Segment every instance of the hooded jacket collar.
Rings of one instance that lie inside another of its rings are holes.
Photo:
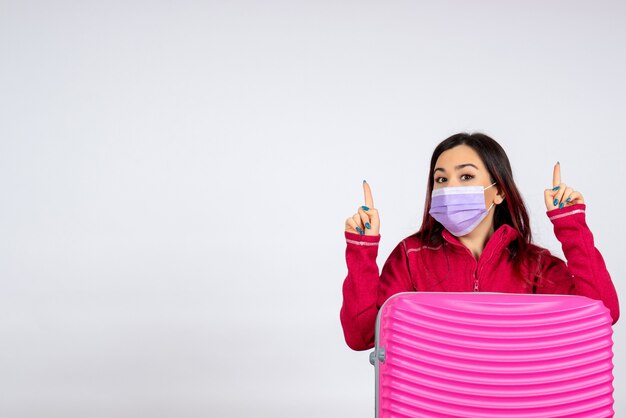
[[[509,244],[519,236],[518,231],[509,225],[505,224],[498,228],[488,240],[483,251],[481,258],[485,255],[503,251],[507,248]],[[460,241],[457,237],[451,234],[448,230],[444,229],[442,235],[446,242],[450,244],[453,248],[464,251],[469,251]]]

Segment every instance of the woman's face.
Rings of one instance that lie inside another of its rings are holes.
[[[470,147],[466,145],[459,145],[444,152],[439,156],[435,165],[433,189],[438,189],[446,187],[471,186],[482,186],[486,188],[493,183],[487,170],[478,154]],[[497,185],[485,190],[485,196],[486,208],[495,202],[497,204],[502,201],[496,197],[498,191]]]

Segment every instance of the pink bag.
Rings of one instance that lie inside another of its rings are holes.
[[[380,309],[376,326],[376,346],[369,359],[376,368],[376,417],[395,417],[529,418],[568,417],[613,417],[612,332],[610,313],[602,302],[581,296],[492,293],[449,293],[412,292],[393,295]]]

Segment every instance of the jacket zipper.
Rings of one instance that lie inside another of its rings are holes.
[[[478,265],[478,263],[476,269],[474,272],[474,287],[473,291],[475,292],[479,292],[479,283],[477,275],[477,271],[479,270]],[[494,254],[493,252],[492,252],[487,260],[484,261],[483,266],[490,261]],[[503,239],[501,236],[499,244],[499,246]]]

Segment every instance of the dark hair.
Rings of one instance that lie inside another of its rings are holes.
[[[465,145],[470,147],[479,155],[491,177],[491,182],[496,182],[499,190],[504,193],[504,202],[495,206],[494,215],[494,230],[505,224],[514,228],[518,233],[518,238],[509,244],[510,257],[517,272],[522,275],[520,267],[523,261],[538,260],[541,251],[539,247],[532,245],[532,236],[527,211],[522,197],[514,181],[510,162],[503,148],[493,138],[481,133],[458,133],[442,141],[435,149],[431,159],[428,176],[427,190],[421,229],[415,234],[426,244],[435,246],[443,243],[442,232],[444,227],[429,214],[432,193],[434,182],[434,171],[437,160],[442,153],[459,145]]]

